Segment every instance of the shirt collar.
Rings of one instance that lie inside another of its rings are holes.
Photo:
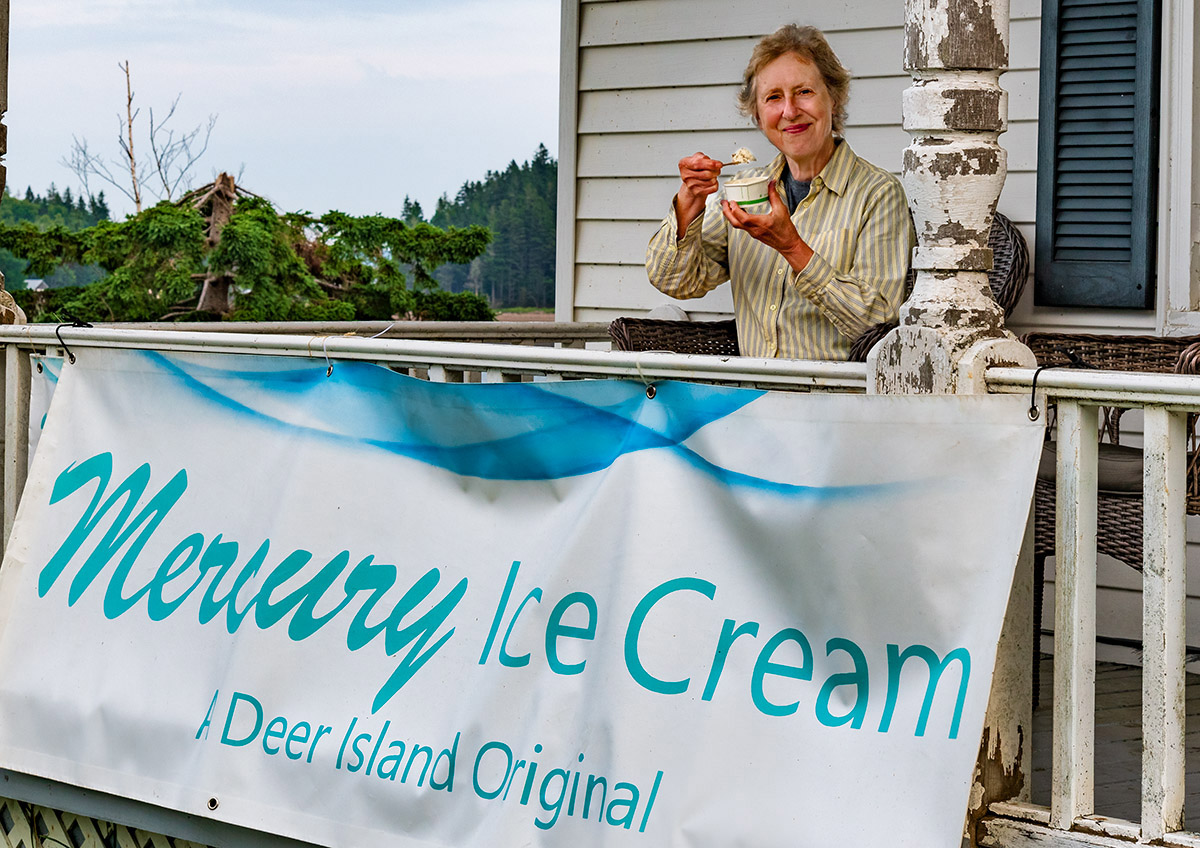
[[[814,186],[821,185],[840,196],[844,192],[857,159],[846,140],[839,138],[835,140],[835,150],[829,161],[813,180]],[[777,180],[781,180],[785,164],[783,153],[779,153],[769,168]]]

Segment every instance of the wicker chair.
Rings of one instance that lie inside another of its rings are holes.
[[[1131,335],[1107,336],[1043,332],[1033,332],[1021,338],[1044,367],[1082,367],[1116,371],[1162,373],[1200,373],[1200,336],[1162,337]],[[1101,446],[1098,474],[1097,550],[1141,571],[1143,548],[1141,468],[1141,449],[1120,445],[1120,420],[1125,410],[1107,408],[1102,411]],[[1035,559],[1040,570],[1045,558],[1055,552],[1055,494],[1053,448],[1053,424],[1052,420],[1036,488],[1035,517]],[[1187,513],[1200,515],[1200,467],[1194,450],[1190,455],[1187,485]]]
[[[621,317],[614,320],[608,328],[615,349],[625,351],[666,351],[691,354],[739,355],[735,321],[729,320],[692,322],[671,320]],[[999,213],[995,213],[988,240],[994,256],[993,270],[989,272],[989,282],[994,296],[1008,318],[1015,307],[1027,282],[1029,262],[1028,249],[1023,237],[1009,218]],[[849,360],[864,362],[870,349],[897,325],[896,321],[876,324],[863,333],[852,345]],[[905,298],[911,293],[916,274],[910,270],[906,283]]]
[[[611,322],[608,331],[615,350],[630,351],[664,351],[688,354],[706,354],[722,356],[739,356],[738,340],[734,320],[702,321],[620,317]]]

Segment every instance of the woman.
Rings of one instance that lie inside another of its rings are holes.
[[[856,156],[842,137],[850,76],[817,28],[788,25],[762,39],[753,51],[737,101],[741,112],[751,118],[779,153],[767,167],[741,171],[739,177],[769,175],[770,213],[752,215],[726,200],[717,185],[722,163],[700,152],[679,161],[681,184],[670,212],[649,244],[646,263],[650,281],[663,292],[677,298],[697,298],[730,279],[741,351],[748,356],[845,360],[855,339],[873,324],[894,319],[901,301],[914,236],[903,190],[896,177]]]

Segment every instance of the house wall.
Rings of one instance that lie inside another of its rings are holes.
[[[774,152],[750,122],[738,114],[733,102],[743,68],[756,39],[789,20],[820,26],[853,76],[846,136],[858,154],[898,174],[909,137],[901,128],[901,93],[910,83],[903,66],[903,1],[861,0],[853,4],[814,4],[798,17],[796,4],[765,0],[752,4],[732,4],[717,0],[563,0],[557,319],[604,322],[621,315],[637,315],[671,300],[648,285],[643,264],[645,245],[666,212],[677,185],[676,161],[698,149],[719,158],[744,145],[765,159]],[[1198,138],[1193,130],[1196,18],[1189,0],[1164,0],[1162,176],[1159,266],[1160,287],[1158,311],[1035,308],[1030,284],[1009,323],[1017,334],[1038,328],[1079,332],[1200,332],[1200,321],[1177,311],[1199,303],[1197,181],[1189,162]],[[1008,152],[1009,174],[998,208],[1016,223],[1034,250],[1041,0],[1011,0],[1010,68],[1000,81],[1009,94],[1009,130],[999,139]],[[1098,602],[1101,635],[1140,639],[1140,576],[1115,561],[1101,562]],[[1190,548],[1189,645],[1200,645],[1200,544]],[[733,310],[726,286],[698,300],[676,302],[698,319],[726,316]],[[1053,624],[1053,567],[1048,572],[1045,626]],[[1190,518],[1190,537],[1200,541],[1200,519]],[[1137,422],[1129,419],[1124,428],[1137,438]]]
[[[570,196],[561,196],[558,319],[598,321],[639,313],[670,300],[647,284],[643,265],[645,244],[666,212],[677,184],[677,160],[700,149],[718,158],[746,145],[765,159],[774,152],[750,122],[738,114],[733,102],[742,71],[756,38],[795,17],[795,5],[769,0],[749,6],[702,0],[564,0],[564,66],[575,79],[570,92],[564,84],[561,179]],[[846,8],[817,7],[802,21],[821,27],[853,77],[846,136],[858,154],[898,174],[909,137],[901,127],[900,100],[910,78],[903,68],[903,3],[896,0],[866,0]],[[1009,131],[1000,137],[1009,154],[1009,176],[998,208],[1016,222],[1032,248],[1036,180],[1040,0],[1012,0],[1010,69],[1001,79],[1009,95]],[[1010,323],[1017,332],[1043,327],[1064,327],[1082,332],[1110,330],[1153,331],[1154,311],[1053,310],[1033,308],[1031,286]],[[704,298],[680,304],[695,318],[710,318],[731,312],[729,291],[719,289]]]

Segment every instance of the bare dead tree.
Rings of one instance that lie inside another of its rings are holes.
[[[209,189],[193,200],[191,205],[205,216],[206,226],[206,242],[210,250],[219,244],[221,232],[232,216],[238,194],[234,177],[222,172],[214,181]],[[221,315],[227,314],[231,307],[229,295],[232,279],[228,274],[215,275],[210,272],[204,276],[200,297],[196,309]]]
[[[118,65],[124,70],[127,92],[125,129],[126,127],[128,142],[119,134],[118,138],[129,167],[131,176],[132,193],[138,213],[142,210],[140,183],[134,151],[134,140],[133,129],[135,114],[132,107],[133,97],[129,60],[126,60],[123,65]]]
[[[157,200],[173,200],[178,193],[190,189],[194,178],[194,167],[207,150],[217,115],[210,115],[206,124],[198,125],[188,131],[180,131],[171,125],[181,97],[177,95],[162,120],[156,120],[153,108],[149,109],[149,162],[138,160],[134,150],[135,124],[141,109],[135,108],[129,61],[117,64],[126,77],[126,108],[123,116],[118,113],[118,145],[121,156],[110,159],[90,150],[86,137],[73,136],[70,154],[59,161],[78,176],[86,194],[91,194],[90,181],[96,178],[116,188],[133,203],[137,212],[142,211],[144,190],[154,195]]]
[[[155,173],[161,183],[164,197],[170,201],[182,187],[185,192],[192,187],[193,168],[206,151],[217,119],[214,114],[209,116],[205,127],[198,125],[188,132],[177,133],[175,129],[167,126],[175,114],[181,95],[177,95],[163,120],[156,124],[153,107],[149,111],[150,132],[149,136]]]

